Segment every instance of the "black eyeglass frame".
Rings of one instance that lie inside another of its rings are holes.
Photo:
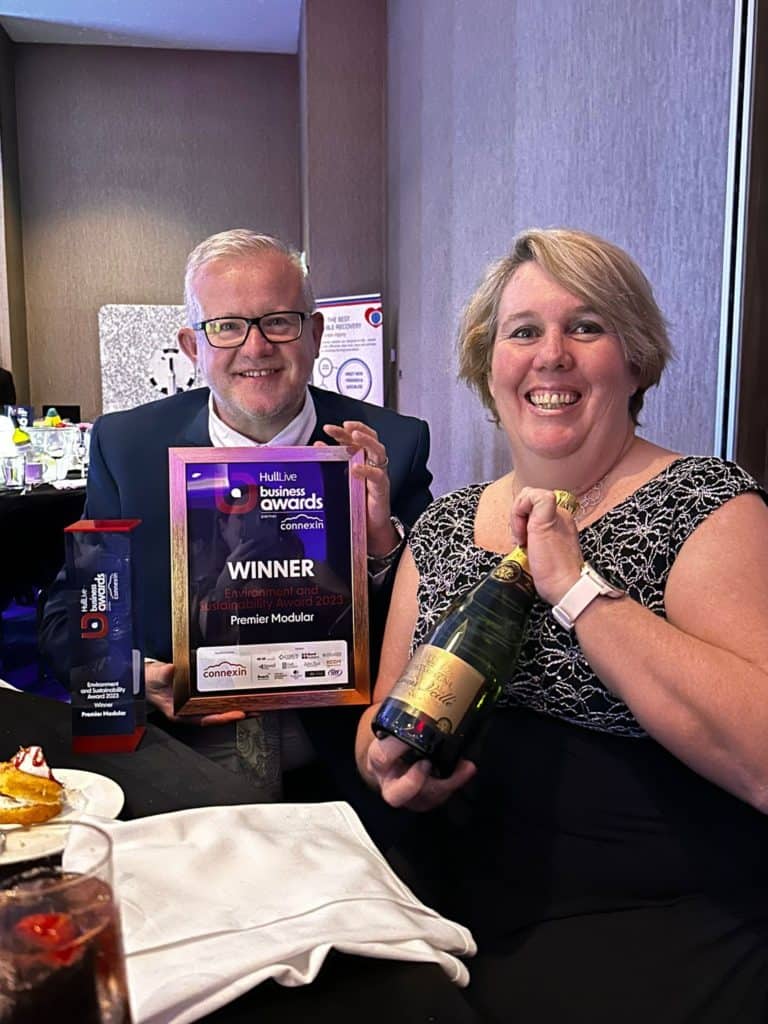
[[[289,344],[298,340],[303,332],[305,322],[312,317],[312,313],[304,311],[290,310],[276,310],[257,317],[233,316],[229,317],[225,316],[215,317],[192,324],[193,330],[202,330],[208,343],[213,347],[219,349],[235,349],[244,345],[248,338],[252,327],[256,326],[266,342],[270,344]],[[213,342],[206,329],[206,325],[221,320],[236,320],[246,322],[247,330],[241,342],[229,345],[218,345]],[[267,336],[261,326],[261,321],[279,315],[292,315],[299,316],[301,320],[299,332],[295,337],[275,340]]]

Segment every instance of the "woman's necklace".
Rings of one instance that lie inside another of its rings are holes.
[[[606,474],[584,492],[576,496],[578,506],[573,516],[574,521],[578,523],[588,516],[588,514],[600,504],[606,492],[606,481],[612,470],[609,470]],[[516,496],[516,491],[512,497]]]
[[[633,444],[635,439],[633,434],[627,441],[613,464],[601,478],[582,493],[576,495],[578,507],[573,517],[577,524],[584,519],[596,508],[600,505],[606,495],[606,482]],[[514,474],[512,480],[513,498],[520,492]]]
[[[610,471],[606,474],[582,494],[577,495],[578,507],[573,517],[577,523],[584,519],[591,511],[599,505],[603,498],[605,493],[605,483]]]

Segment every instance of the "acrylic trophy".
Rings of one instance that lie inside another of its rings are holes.
[[[131,552],[132,534],[140,519],[81,520],[65,528],[66,562],[70,600],[72,745],[75,752],[116,752],[136,749],[145,730],[146,717],[143,650],[138,631],[139,618],[136,607],[135,565]]]

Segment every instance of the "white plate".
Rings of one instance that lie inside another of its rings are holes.
[[[120,786],[110,778],[93,772],[75,769],[53,768],[54,777],[64,786],[63,812],[51,820],[55,821],[76,819],[85,813],[112,819],[118,815],[124,804],[124,793]]]
[[[53,768],[54,777],[65,787],[62,812],[50,820],[51,823],[78,820],[84,813],[112,819],[117,816],[124,804],[124,793],[120,786],[110,778],[92,772],[75,769]],[[0,841],[0,865],[8,865],[31,855],[42,856],[56,851],[56,846],[51,844],[50,838],[46,839],[42,831],[35,836],[35,826],[30,826],[22,849],[15,855],[3,849]],[[19,829],[18,825],[2,825],[0,831]]]

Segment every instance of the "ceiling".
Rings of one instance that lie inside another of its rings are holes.
[[[284,53],[297,53],[302,0],[22,0],[0,0],[0,24],[14,42],[126,46],[207,50]]]

